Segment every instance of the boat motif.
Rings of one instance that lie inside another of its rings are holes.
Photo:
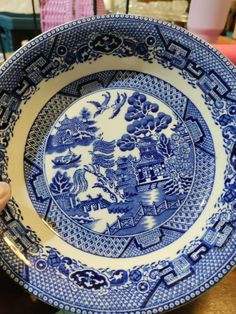
[[[79,155],[77,155],[71,151],[71,149],[70,148],[67,154],[62,156],[58,156],[54,159],[52,161],[54,165],[54,167],[61,167],[71,165],[79,162],[81,158],[81,154]]]

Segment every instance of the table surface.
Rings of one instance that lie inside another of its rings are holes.
[[[234,39],[223,36],[219,36],[219,37],[216,44],[223,44],[236,45],[236,40]]]

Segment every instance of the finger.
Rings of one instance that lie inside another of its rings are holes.
[[[3,182],[0,182],[0,211],[2,211],[5,207],[8,201],[9,201],[10,195],[10,187],[7,183]]]

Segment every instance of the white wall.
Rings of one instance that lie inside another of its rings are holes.
[[[32,1],[30,0],[0,0],[0,12],[6,11],[5,12],[23,13],[28,14],[33,12],[32,5]],[[39,12],[39,0],[34,0],[36,12]]]

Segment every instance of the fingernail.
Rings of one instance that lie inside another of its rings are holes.
[[[4,182],[0,182],[0,198],[1,198],[7,195],[8,193],[9,195],[10,189],[10,188],[8,184]]]

